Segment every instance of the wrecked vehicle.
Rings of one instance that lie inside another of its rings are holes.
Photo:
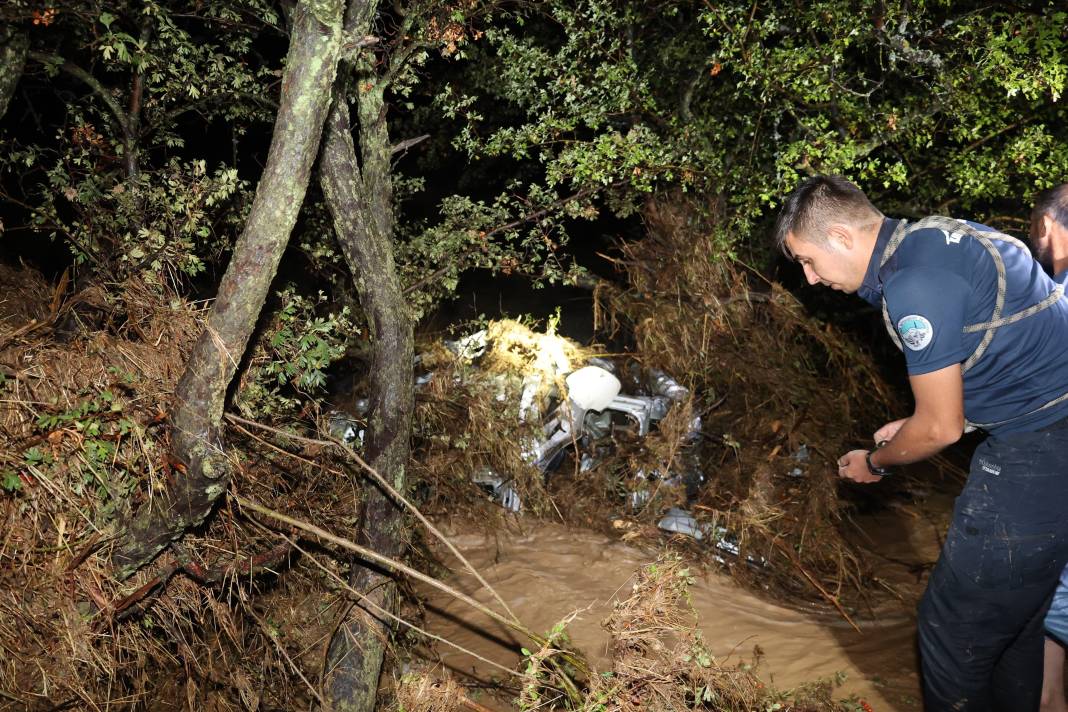
[[[573,370],[562,354],[550,354],[554,375],[562,378],[562,389],[555,383],[548,384],[546,399],[550,405],[547,413],[542,416],[537,395],[545,386],[540,374],[529,375],[523,379],[517,414],[521,423],[540,423],[540,437],[529,438],[522,450],[522,459],[547,476],[559,469],[569,453],[580,462],[579,472],[588,472],[595,469],[619,436],[638,441],[650,434],[674,406],[689,400],[690,391],[659,369],[649,369],[644,373],[629,373],[630,380],[641,382],[645,394],[624,394],[615,362],[599,357],[588,358],[586,366]],[[696,456],[679,458],[672,466],[635,473],[635,478],[644,481],[661,481],[696,489],[703,480]],[[473,480],[487,488],[504,507],[519,512],[521,503],[508,477],[484,470],[473,474]],[[487,348],[487,333],[481,331],[445,345],[456,355],[474,364]],[[638,485],[632,489],[630,500],[632,508],[639,509],[649,500],[649,489]],[[694,446],[701,437],[701,419],[696,415],[689,424],[687,443]]]
[[[546,480],[562,476],[563,462],[575,462],[575,474],[592,473],[614,456],[621,445],[643,453],[649,435],[658,433],[665,417],[683,407],[676,417],[688,418],[671,435],[679,441],[668,459],[649,452],[625,476],[620,485],[625,492],[624,506],[633,512],[643,511],[659,488],[668,488],[691,501],[705,482],[702,466],[702,417],[690,412],[691,391],[659,368],[644,368],[632,360],[586,357],[582,366],[576,369],[562,346],[544,335],[535,355],[539,368],[519,368],[506,375],[484,362],[493,338],[485,329],[442,344],[464,368],[449,376],[424,365],[435,360],[422,353],[415,358],[417,391],[425,388],[436,378],[452,378],[455,384],[468,378],[488,385],[494,401],[520,425],[519,459]],[[517,513],[523,509],[523,496],[512,471],[479,464],[470,470],[469,478],[503,508]],[[708,538],[687,510],[672,506],[658,521],[662,531],[686,536],[698,541],[710,540],[721,553],[737,555],[738,546],[734,538],[724,531]],[[329,412],[327,425],[334,437],[359,447],[362,442],[366,399],[352,401],[353,413]],[[624,393],[624,382],[630,383],[630,393]]]
[[[575,354],[569,356],[563,339],[525,331],[526,346],[525,361],[508,369],[493,361],[494,334],[482,330],[442,344],[460,368],[434,370],[435,357],[425,353],[415,357],[417,390],[429,388],[436,379],[451,379],[451,383],[437,383],[438,388],[475,381],[488,390],[497,409],[496,419],[518,424],[519,460],[545,481],[557,477],[573,477],[591,473],[615,459],[623,507],[634,513],[644,512],[648,507],[693,500],[706,480],[702,468],[703,423],[700,415],[692,412],[692,392],[663,370],[641,366],[634,359],[581,355],[582,366],[574,368]],[[737,538],[721,526],[699,525],[689,511],[673,505],[656,520],[661,530],[713,546],[719,554],[738,556]],[[519,468],[510,469],[499,461],[496,467],[475,463],[466,476],[509,512],[524,510],[523,489],[516,480]],[[328,427],[334,436],[360,447],[367,401],[357,398],[353,416],[335,411],[328,415]],[[662,449],[666,438],[673,440],[667,457],[645,446],[655,441]],[[661,431],[670,414],[676,418],[669,435]],[[624,447],[632,457],[620,468],[619,450]],[[667,503],[654,495],[661,490],[672,492]],[[569,461],[574,468],[563,467]]]

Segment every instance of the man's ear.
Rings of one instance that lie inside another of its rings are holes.
[[[1043,213],[1040,221],[1041,231],[1039,237],[1044,238],[1052,236],[1052,231],[1055,227],[1055,223],[1052,216],[1048,213]]]
[[[845,251],[851,250],[854,244],[855,238],[853,231],[848,225],[840,223],[833,223],[829,228],[827,233],[829,242]]]

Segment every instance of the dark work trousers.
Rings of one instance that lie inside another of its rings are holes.
[[[988,438],[975,450],[967,482],[955,505],[953,519],[939,559],[919,607],[918,634],[926,712],[981,711],[1028,712],[1039,709],[1043,651],[1043,619],[1068,553],[1068,420],[1043,430]]]

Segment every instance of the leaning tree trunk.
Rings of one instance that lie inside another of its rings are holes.
[[[390,150],[382,82],[370,72],[357,78],[361,160],[357,161],[342,78],[328,119],[320,167],[323,188],[341,247],[352,274],[373,339],[370,375],[370,423],[365,439],[365,459],[400,491],[403,487],[405,467],[409,454],[410,425],[413,406],[412,368],[413,346],[412,324],[394,261],[392,239],[393,226],[390,169]],[[396,587],[391,577],[367,562],[361,562],[353,567],[350,585],[367,596],[374,606],[362,602],[354,607],[336,633],[328,649],[323,689],[329,705],[335,710],[368,712],[373,711],[390,625],[375,609],[393,610]],[[393,558],[403,551],[403,516],[399,508],[378,487],[368,486],[358,539],[366,546]],[[347,36],[366,36],[377,2],[353,0],[346,17]]]
[[[227,390],[248,343],[300,209],[318,149],[334,83],[341,44],[342,0],[302,0],[297,8],[285,66],[279,111],[266,164],[244,232],[239,238],[204,329],[194,347],[176,391],[176,403],[172,418],[172,451],[185,467],[164,495],[155,497],[128,525],[123,542],[113,555],[120,576],[129,576],[190,527],[200,524],[229,484],[230,466],[221,447],[222,418]]]
[[[12,26],[0,25],[0,119],[4,116],[19,80],[22,74],[29,45],[28,37],[26,33]]]

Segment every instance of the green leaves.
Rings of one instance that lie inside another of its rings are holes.
[[[237,399],[237,405],[244,412],[255,415],[289,413],[297,409],[303,399],[320,396],[326,384],[326,370],[344,356],[348,348],[361,333],[352,322],[349,307],[333,308],[322,291],[312,298],[301,294],[293,284],[287,284],[277,295],[280,305],[255,350],[249,375],[245,378]]]
[[[453,145],[473,162],[506,158],[533,181],[562,192],[609,186],[607,207],[624,216],[646,193],[681,189],[723,199],[726,208],[716,221],[727,257],[739,242],[763,243],[762,228],[774,214],[777,199],[809,173],[842,173],[861,183],[889,212],[935,212],[948,202],[978,218],[1007,200],[1024,212],[1027,196],[1051,177],[1067,175],[1065,114],[1059,102],[1068,75],[1064,12],[1050,7],[1033,12],[990,11],[953,4],[854,3],[828,0],[787,8],[741,1],[700,5],[673,1],[653,8],[641,2],[553,1],[490,24],[469,69],[441,90],[436,105],[460,127]]]
[[[10,492],[21,490],[37,476],[66,487],[76,494],[93,493],[95,510],[89,512],[97,523],[106,523],[115,517],[128,497],[156,467],[153,442],[146,436],[145,428],[132,417],[123,414],[127,404],[117,390],[96,387],[80,392],[78,401],[64,407],[55,404],[44,406],[33,425],[43,444],[30,447],[20,452],[23,473],[4,472],[0,487]],[[133,374],[122,374],[125,387],[137,380]],[[112,375],[120,375],[117,369]]]
[[[23,489],[23,481],[14,471],[6,470],[0,476],[0,488],[10,494],[18,492]]]
[[[254,123],[272,121],[271,70],[253,44],[279,20],[273,5],[263,0],[165,3],[82,2],[64,5],[54,28],[31,35],[48,52],[31,55],[54,82],[61,71],[76,90],[63,100],[67,112],[60,118],[45,117],[43,133],[22,146],[11,140],[0,154],[0,179],[4,188],[17,185],[17,199],[31,210],[30,225],[69,246],[77,262],[105,279],[121,281],[135,273],[158,285],[199,274],[237,237],[248,203],[249,186],[238,178],[235,166],[214,166],[204,171],[202,131],[214,121],[232,123],[235,140]],[[32,95],[46,89],[39,71],[28,70],[22,81]]]

